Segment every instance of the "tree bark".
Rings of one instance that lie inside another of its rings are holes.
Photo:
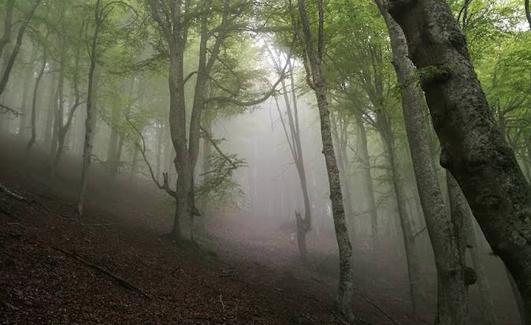
[[[114,107],[111,113],[111,120],[109,126],[111,130],[108,144],[107,153],[106,163],[108,168],[109,182],[110,182],[116,179],[119,164],[120,162],[120,157],[117,157],[118,149],[119,138],[119,134],[117,129],[119,120],[119,112],[118,108]]]
[[[358,127],[358,139],[359,156],[364,186],[366,191],[367,208],[371,221],[371,232],[373,244],[372,243],[373,249],[377,246],[378,240],[378,215],[371,171],[370,157],[368,149],[367,132],[360,113],[357,109],[355,113],[356,122]]]
[[[29,151],[35,143],[36,139],[36,130],[37,108],[36,110],[39,89],[40,83],[44,74],[47,62],[47,51],[46,47],[43,47],[43,52],[42,63],[35,81],[33,92],[32,102],[31,115],[31,136],[26,147],[26,150]]]
[[[530,31],[531,29],[531,18],[530,5],[530,1],[528,0],[524,0],[525,13],[529,26]]]
[[[43,137],[43,144],[45,148],[51,148],[53,142],[55,142],[54,135],[55,137],[54,130],[55,111],[58,97],[57,90],[57,75],[51,71],[50,76],[48,81],[46,90],[47,94],[47,103],[42,105],[43,111],[46,115],[45,122],[43,129],[44,136]],[[49,69],[52,70],[53,68]]]
[[[489,283],[488,277],[483,264],[481,246],[475,232],[474,217],[460,188],[458,190],[459,199],[466,208],[466,215],[464,218],[466,233],[468,240],[467,244],[470,245],[469,250],[473,268],[477,276],[477,283],[480,295],[480,304],[479,308],[485,325],[494,325],[498,324],[492,292]]]
[[[25,32],[34,14],[41,1],[42,0],[36,0],[36,1],[24,19],[21,26],[18,31],[16,41],[10,54],[8,60],[2,73],[2,76],[0,80],[0,95],[3,93],[7,85],[10,75],[12,69],[14,65],[16,59],[20,50]]]
[[[88,183],[88,176],[91,162],[93,145],[93,138],[96,125],[96,107],[95,103],[96,99],[96,83],[97,83],[95,74],[98,54],[98,39],[100,31],[104,18],[101,0],[97,0],[94,14],[95,22],[95,29],[91,39],[90,58],[90,63],[88,73],[88,83],[86,108],[85,132],[83,149],[82,164],[81,178],[79,196],[77,211],[79,216],[83,216],[86,194]]]
[[[384,144],[386,148],[388,160],[391,170],[392,191],[393,191],[397,208],[402,234],[406,256],[411,304],[413,314],[417,314],[420,300],[423,296],[421,288],[421,278],[420,274],[421,270],[419,260],[418,248],[416,244],[416,239],[412,224],[406,206],[406,196],[402,187],[400,176],[400,169],[396,155],[396,148],[391,136],[384,140]]]
[[[323,71],[322,64],[324,45],[324,6],[322,0],[317,0],[318,27],[317,38],[313,37],[309,19],[307,14],[305,0],[298,0],[298,10],[302,28],[305,56],[309,62],[307,81],[314,90],[319,111],[321,135],[323,150],[327,172],[335,231],[339,250],[339,277],[337,301],[337,307],[340,313],[349,321],[354,321],[355,318],[352,311],[353,280],[352,267],[352,249],[346,220],[338,166],[334,149],[332,138],[325,77]]]
[[[14,9],[15,0],[7,0],[3,9],[5,13],[4,18],[4,22],[2,38],[1,36],[0,41],[0,57],[3,57],[3,52],[5,48],[10,41],[11,40],[12,26],[13,13]]]
[[[285,123],[277,98],[275,96],[275,101],[284,132],[296,169],[304,205],[304,218],[297,212],[295,212],[297,231],[297,242],[301,259],[305,264],[307,261],[307,252],[306,235],[311,229],[311,208],[304,161],[304,156],[302,150],[302,145],[300,137],[300,128],[298,116],[298,106],[293,75],[293,67],[290,60],[288,64],[290,68],[290,91],[288,91],[285,81],[281,81],[282,90],[284,102],[288,123]],[[281,63],[277,61],[273,54],[271,53],[272,60],[274,61],[275,67],[280,73],[281,70]],[[289,95],[291,92],[291,101]]]
[[[514,152],[506,142],[497,127],[493,116],[469,58],[466,40],[454,19],[447,2],[438,0],[390,0],[389,12],[404,30],[408,42],[409,56],[417,68],[421,79],[421,86],[425,92],[433,123],[442,147],[441,165],[450,170],[462,189],[475,216],[494,252],[499,255],[513,276],[522,296],[527,314],[531,309],[531,194],[530,187],[518,165]]]
[[[439,184],[436,171],[431,162],[431,150],[429,141],[430,137],[421,111],[423,98],[422,92],[415,81],[416,75],[414,66],[407,56],[408,50],[405,37],[400,27],[387,12],[384,1],[377,1],[379,7],[388,28],[393,55],[393,62],[401,90],[403,112],[418,191],[436,261],[438,298],[437,324],[466,324],[467,316],[467,299],[465,281],[465,257],[464,230],[462,209],[452,209],[452,218],[447,208]],[[455,207],[459,202],[457,196],[458,187],[450,180],[448,184],[450,189],[450,201]]]
[[[28,121],[27,117],[30,112],[30,109],[28,109],[28,99],[30,95],[31,89],[31,82],[33,79],[34,69],[33,65],[35,60],[35,52],[32,48],[29,65],[25,70],[25,73],[23,87],[21,105],[21,111],[22,115],[20,116],[19,125],[19,131],[18,135],[23,139],[27,137],[28,133]]]

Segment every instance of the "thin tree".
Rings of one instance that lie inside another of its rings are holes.
[[[298,0],[298,15],[302,30],[300,38],[303,43],[304,49],[305,66],[307,73],[307,83],[313,90],[315,94],[319,111],[322,143],[327,172],[335,231],[339,249],[339,278],[337,298],[337,309],[348,321],[354,321],[354,316],[352,310],[353,278],[351,262],[352,256],[352,249],[347,226],[338,166],[334,149],[331,131],[329,106],[327,96],[326,80],[324,75],[323,66],[324,49],[325,43],[324,36],[324,6],[322,0],[316,0],[317,22],[317,35],[313,35],[305,0]],[[296,24],[295,17],[292,22]]]
[[[96,81],[95,74],[98,58],[100,54],[98,50],[98,43],[101,30],[106,19],[113,9],[108,5],[103,5],[101,0],[97,0],[94,11],[94,29],[91,39],[91,43],[89,51],[90,63],[88,73],[88,84],[86,106],[85,132],[83,149],[81,178],[79,196],[77,210],[79,216],[83,216],[88,180],[88,176],[92,155],[94,129],[96,125],[95,96]]]
[[[34,85],[32,101],[31,114],[30,124],[31,126],[31,135],[26,147],[26,150],[29,151],[35,143],[37,134],[36,126],[37,110],[37,102],[39,93],[39,89],[41,81],[44,75],[48,60],[48,53],[47,44],[43,43],[42,46],[43,50],[41,59],[42,63],[39,69]]]
[[[294,70],[290,58],[288,64],[289,68],[288,73],[290,76],[290,88],[289,90],[284,79],[281,82],[281,88],[283,100],[287,118],[287,124],[279,103],[278,97],[274,96],[276,106],[287,143],[294,163],[297,171],[304,205],[304,218],[299,213],[295,213],[297,230],[297,242],[301,258],[303,262],[307,262],[307,254],[306,235],[311,229],[311,208],[302,148],[300,133],[300,129],[298,104],[294,80]],[[282,74],[282,65],[280,61],[280,52],[275,56],[272,51],[268,49],[278,74]]]
[[[14,65],[16,59],[20,50],[25,32],[31,21],[37,8],[40,4],[42,0],[36,0],[24,18],[21,25],[18,30],[16,40],[14,45],[8,58],[1,76],[0,79],[0,95],[3,93],[7,85],[10,75],[12,69]],[[11,28],[10,26],[5,32],[4,36],[3,41],[1,48],[2,53],[5,46],[8,42],[10,38]],[[5,23],[12,19],[12,7],[10,10],[11,1],[7,3]]]

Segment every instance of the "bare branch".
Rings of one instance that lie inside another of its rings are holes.
[[[10,113],[16,116],[20,116],[23,114],[18,111],[3,104],[0,104],[0,110],[1,110],[5,111],[2,113]]]
[[[203,137],[209,141],[213,146],[218,153],[234,168],[232,169],[237,169],[238,165],[223,152],[219,147],[207,130],[202,127],[199,127],[203,134]]]
[[[141,142],[134,142],[140,152],[148,168],[151,178],[155,184],[159,189],[164,190],[172,197],[176,198],[176,191],[172,190],[169,186],[168,177],[168,173],[163,173],[163,184],[158,180],[153,170],[152,166],[147,157],[146,152],[146,148],[145,139],[142,133],[134,124],[126,114],[125,119],[130,126],[135,132],[138,136]]]

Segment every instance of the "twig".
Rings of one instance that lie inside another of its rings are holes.
[[[398,321],[394,319],[386,312],[374,302],[366,296],[360,293],[357,294],[361,297],[368,303],[374,307],[379,311],[389,320],[394,324],[399,325],[401,325],[402,324]]]
[[[0,184],[0,191],[4,192],[5,193],[9,196],[17,200],[22,201],[27,201],[27,199],[20,195],[10,190],[5,186],[2,184]]]
[[[81,223],[81,226],[103,226],[103,227],[107,226],[111,226],[117,224],[115,223],[110,223],[94,224],[87,224]]]
[[[222,306],[222,310],[225,311],[225,303],[224,305],[222,294],[219,295],[219,300]]]
[[[10,113],[16,116],[21,116],[22,114],[22,113],[14,109],[3,104],[0,104],[0,109],[1,109],[7,112],[5,113]]]
[[[216,151],[231,165],[232,165],[233,169],[238,169],[238,168],[237,164],[224,153],[219,147],[207,130],[205,129],[201,126],[200,129],[203,133],[203,137],[207,139],[213,146]]]
[[[51,248],[60,252],[67,256],[72,258],[81,263],[112,278],[120,285],[125,288],[138,293],[150,300],[153,298],[141,289],[135,286],[126,280],[115,274],[88,261],[84,259],[80,256],[74,253],[52,246]]]
[[[422,233],[427,229],[427,226],[424,226],[423,228],[413,235],[413,238],[415,238]]]
[[[142,133],[134,124],[126,114],[125,116],[125,120],[136,133],[140,139],[140,143],[137,142],[135,143],[142,156],[144,161],[148,168],[151,178],[155,184],[159,189],[164,190],[171,196],[175,198],[177,197],[176,191],[172,190],[169,185],[168,173],[163,173],[163,183],[160,182],[155,175],[153,168],[147,157],[146,152],[146,146],[145,139]]]

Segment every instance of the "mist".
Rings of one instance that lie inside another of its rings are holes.
[[[2,324],[442,324],[528,324],[531,301],[529,261],[531,190],[530,41],[523,11],[513,2],[459,2],[416,1],[424,9],[398,14],[395,1],[270,1],[75,1],[0,1],[2,20],[0,34],[0,317]],[[452,33],[416,29],[423,23]],[[425,12],[436,12],[447,19],[437,20]]]

